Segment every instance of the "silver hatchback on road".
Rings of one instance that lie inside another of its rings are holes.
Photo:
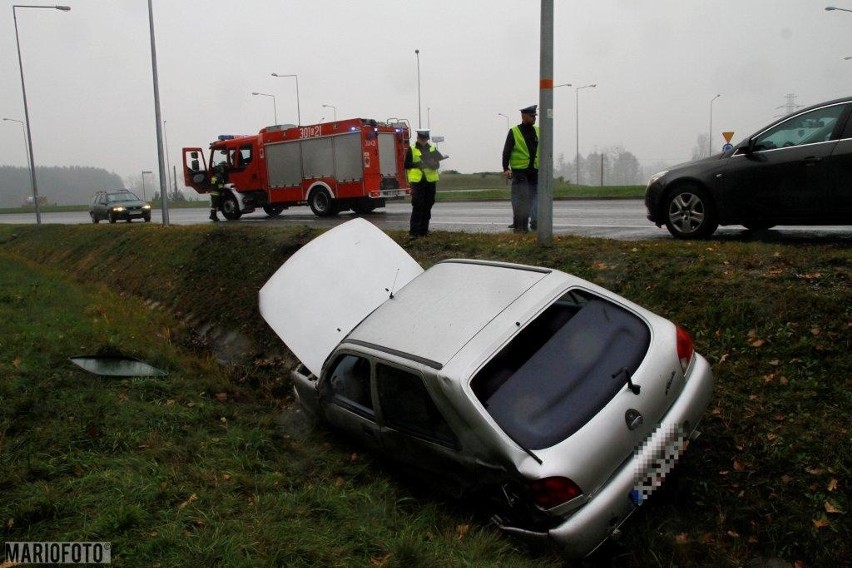
[[[442,487],[489,497],[495,522],[504,530],[529,537],[552,538],[577,558],[591,553],[625,521],[662,482],[688,444],[712,396],[713,377],[706,359],[694,352],[691,337],[674,324],[594,284],[557,270],[481,260],[446,260],[424,271],[399,245],[366,220],[356,219],[324,233],[291,256],[260,290],[260,312],[302,364],[291,374],[299,400],[308,414],[356,437],[368,448],[387,455]]]

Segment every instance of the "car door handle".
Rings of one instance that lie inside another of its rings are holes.
[[[822,158],[814,156],[811,156],[807,157],[802,160],[803,164],[808,165],[816,164],[817,163],[822,161]]]

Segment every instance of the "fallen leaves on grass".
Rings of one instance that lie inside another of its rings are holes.
[[[182,510],[183,509],[196,500],[197,500],[197,496],[196,494],[192,494],[189,498],[178,506],[178,510]]]
[[[827,513],[832,514],[839,514],[844,512],[837,508],[837,506],[829,501],[825,501],[824,504],[824,508]]]

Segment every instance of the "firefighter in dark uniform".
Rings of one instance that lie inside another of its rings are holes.
[[[406,153],[405,164],[408,180],[411,186],[411,195],[412,211],[410,221],[410,237],[417,238],[428,234],[432,208],[435,202],[436,186],[439,176],[438,169],[442,156],[434,145],[430,143],[430,134],[428,130],[418,130],[415,144],[410,147]]]
[[[510,129],[505,142],[502,157],[503,176],[512,180],[511,195],[513,214],[513,222],[510,227],[516,232],[528,232],[528,227],[534,230],[537,228],[537,194],[539,159],[538,153],[539,129],[535,124],[537,113],[537,104],[521,109],[521,123]]]
[[[214,173],[210,180],[211,186],[209,193],[211,202],[210,215],[209,217],[212,222],[220,222],[217,213],[222,203],[222,197],[226,180],[225,167],[222,163],[214,168]]]

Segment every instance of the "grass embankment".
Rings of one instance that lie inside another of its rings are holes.
[[[116,566],[353,565],[396,566],[561,565],[557,551],[539,545],[528,548],[490,529],[474,505],[436,497],[385,463],[331,432],[306,430],[289,394],[287,371],[294,362],[257,313],[257,290],[283,261],[318,232],[302,228],[228,226],[169,227],[135,224],[115,226],[0,226],[0,470],[0,532],[4,541],[111,541]],[[718,385],[702,431],[667,482],[625,526],[623,540],[602,550],[592,562],[624,566],[675,565],[750,566],[776,557],[805,566],[843,566],[852,558],[852,533],[849,522],[852,292],[852,251],[847,241],[795,244],[719,241],[688,243],[669,241],[631,243],[566,237],[543,249],[531,237],[440,233],[408,244],[402,232],[392,234],[425,266],[448,257],[490,258],[559,268],[605,286],[685,326],[713,366]],[[170,372],[164,379],[103,379],[79,371],[67,361],[74,354],[118,352],[143,359]],[[246,342],[222,340],[232,331]],[[246,354],[232,357],[239,344]]]

